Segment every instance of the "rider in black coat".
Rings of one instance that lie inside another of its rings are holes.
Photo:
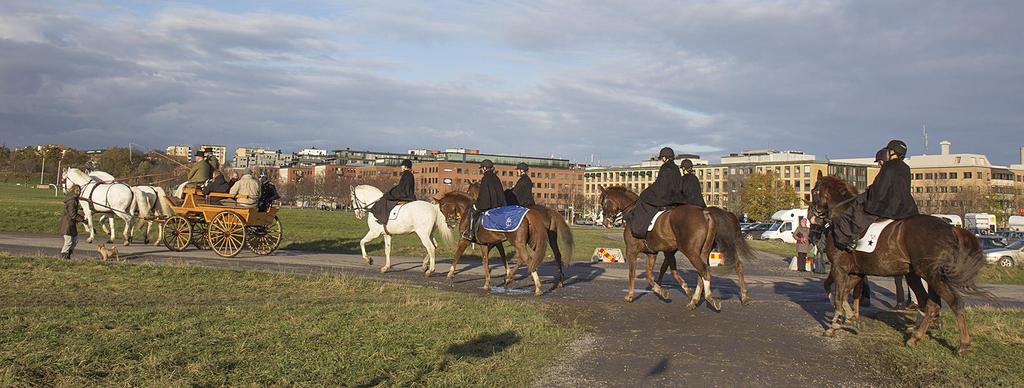
[[[494,166],[492,160],[486,159],[481,162],[480,167],[482,174],[478,195],[470,215],[470,226],[463,232],[463,237],[471,241],[475,241],[475,232],[479,223],[479,219],[484,211],[499,207],[505,206],[506,202],[501,181],[494,172]]]
[[[524,163],[519,163],[516,169],[520,176],[513,188],[511,190],[512,195],[508,197],[515,200],[512,204],[524,207],[532,206],[536,204],[532,193],[533,183],[528,174],[529,166]]]
[[[412,167],[412,160],[404,159],[400,165],[402,170],[398,184],[397,184],[385,193],[381,199],[374,203],[370,210],[380,224],[386,225],[391,211],[400,202],[409,202],[416,201],[415,186],[415,179],[411,171]]]
[[[840,249],[851,251],[856,247],[857,241],[870,225],[880,218],[886,218],[898,220],[910,217],[918,214],[918,209],[911,193],[911,174],[909,166],[903,161],[907,151],[907,145],[899,140],[891,140],[886,147],[888,159],[883,164],[873,183],[864,194],[858,196],[852,201],[841,215],[832,221],[834,244]]]
[[[645,238],[648,226],[656,213],[668,207],[681,205],[685,203],[683,195],[683,180],[679,168],[674,162],[675,154],[671,148],[665,147],[660,150],[659,157],[663,164],[660,168],[658,175],[654,182],[641,193],[637,203],[630,212],[625,215],[626,220],[634,236],[638,238]]]
[[[683,203],[687,205],[693,205],[703,208],[707,207],[703,196],[701,183],[693,172],[693,165],[692,161],[688,159],[684,159],[681,163],[681,167],[686,173],[682,175],[682,195],[684,200]]]

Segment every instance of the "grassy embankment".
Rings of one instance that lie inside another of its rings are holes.
[[[123,264],[0,256],[0,339],[0,386],[25,385],[127,385],[344,385],[527,386],[540,369],[553,362],[577,329],[573,323],[558,324],[548,318],[546,304],[441,291],[345,276],[307,276],[227,270],[181,265]]]
[[[970,352],[962,358],[955,353],[960,340],[954,316],[948,309],[943,309],[941,316],[944,321],[941,329],[936,329],[934,324],[927,337],[913,349],[902,345],[906,337],[903,330],[914,323],[913,315],[893,313],[884,313],[875,320],[866,320],[860,335],[845,337],[849,345],[859,354],[859,358],[886,376],[891,376],[903,386],[1024,386],[1024,310],[987,307],[974,307],[967,310],[968,324],[973,340]]]

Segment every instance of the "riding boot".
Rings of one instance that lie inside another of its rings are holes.
[[[463,238],[471,242],[476,242],[475,234],[479,220],[479,216],[480,212],[474,209],[472,209],[470,217],[470,221],[467,229],[463,231]]]

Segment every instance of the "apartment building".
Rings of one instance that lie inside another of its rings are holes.
[[[221,166],[226,166],[227,149],[225,146],[219,145],[201,144],[196,148],[197,152],[212,152],[218,160]],[[196,155],[197,157],[200,155]]]
[[[189,160],[192,158],[192,147],[188,145],[172,145],[167,147],[166,148],[166,153],[168,156],[182,158]]]

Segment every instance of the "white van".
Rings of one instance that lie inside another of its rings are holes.
[[[1024,232],[1024,216],[1010,216],[1008,220],[1008,229],[1012,231]]]
[[[773,214],[772,218],[775,222],[769,229],[759,237],[763,240],[779,240],[791,243],[795,243],[796,241],[793,235],[794,230],[799,226],[799,218],[807,218],[807,209],[787,209],[778,211]]]
[[[963,221],[961,217],[956,215],[942,214],[932,214],[932,216],[937,217],[944,220],[950,224],[957,227],[963,227]]]
[[[995,215],[987,213],[967,213],[965,216],[965,228],[976,233],[990,234],[995,232],[997,228],[996,218]]]

